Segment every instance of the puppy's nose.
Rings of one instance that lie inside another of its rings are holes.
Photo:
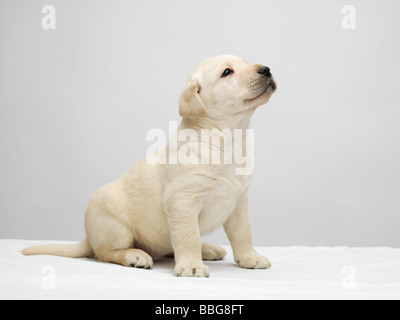
[[[258,73],[264,75],[268,77],[271,77],[271,72],[269,71],[271,71],[269,67],[265,66],[263,66],[259,68]]]

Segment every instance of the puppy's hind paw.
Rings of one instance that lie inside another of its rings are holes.
[[[225,249],[217,245],[211,244],[204,242],[202,244],[202,259],[208,261],[214,261],[223,259],[226,255],[227,253]]]
[[[128,265],[135,268],[148,269],[152,269],[153,267],[153,261],[152,257],[145,252],[141,250],[137,249],[131,249],[129,253],[126,256],[127,265]]]
[[[271,264],[269,260],[263,256],[260,255],[256,253],[254,253],[247,256],[243,256],[236,260],[236,261],[241,268],[252,269],[267,269],[271,267]]]

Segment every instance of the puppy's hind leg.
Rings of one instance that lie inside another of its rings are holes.
[[[95,255],[100,261],[113,263],[128,267],[132,267],[150,269],[153,267],[153,258],[143,250],[134,248],[134,235],[132,230],[115,218],[104,213],[92,214],[94,213],[88,213],[86,217],[86,231],[88,236],[88,240],[92,247]]]
[[[105,248],[100,250],[95,254],[101,261],[114,263],[122,265],[127,267],[131,267],[149,269],[153,268],[153,260],[151,256],[142,250],[133,248],[123,249],[115,249]]]
[[[225,257],[227,253],[225,249],[217,245],[211,244],[203,241],[202,246],[202,259],[206,261],[212,261],[221,260]],[[166,255],[164,256],[170,258],[174,258],[174,254],[173,252]]]

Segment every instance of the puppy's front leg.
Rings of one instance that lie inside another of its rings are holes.
[[[202,245],[198,222],[198,210],[196,204],[189,204],[181,202],[177,202],[167,213],[171,237],[171,242],[174,250],[175,264],[174,274],[179,277],[209,277],[209,268],[202,262]]]
[[[234,255],[234,258],[240,267],[250,269],[264,269],[268,268],[272,265],[267,259],[256,252],[253,246],[252,241],[250,223],[248,215],[248,194],[246,192],[239,197],[235,210],[223,226],[231,243]]]

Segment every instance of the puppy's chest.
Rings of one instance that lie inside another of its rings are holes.
[[[211,166],[209,167],[213,167],[214,171],[218,173],[218,182],[215,187],[215,191],[227,192],[240,193],[247,189],[250,183],[252,178],[252,174],[239,175],[237,169],[240,167],[232,163],[232,165]]]
[[[225,222],[235,209],[238,198],[247,190],[252,176],[230,176],[220,178],[218,182],[205,200],[204,205],[199,217],[199,225],[201,233],[204,234],[211,232],[222,225]]]

